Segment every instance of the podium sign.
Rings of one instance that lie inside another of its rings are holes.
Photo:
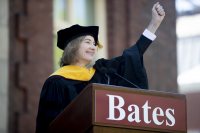
[[[50,125],[49,130],[52,133],[153,133],[157,132],[174,133],[187,133],[186,104],[186,99],[185,95],[169,93],[137,89],[124,87],[107,85],[99,84],[90,84],[78,95]]]
[[[123,126],[127,128],[133,128],[144,129],[144,127],[149,130],[153,130],[156,131],[156,129],[160,131],[183,132],[187,130],[186,127],[186,102],[181,95],[179,96],[168,93],[155,92],[151,91],[143,91],[133,90],[129,91],[125,90],[116,91],[110,90],[101,90],[95,89],[95,123],[102,123],[107,125],[118,126]]]

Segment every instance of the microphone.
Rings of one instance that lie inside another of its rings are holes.
[[[110,85],[110,75],[109,77],[108,72],[106,68],[102,67],[101,69],[101,73],[105,74],[105,75],[107,79],[107,84]]]
[[[135,87],[139,89],[142,89],[140,87],[127,79],[120,75],[116,72],[114,71],[116,70],[110,69],[109,68],[108,73],[109,73],[113,74],[117,76],[125,81]],[[109,76],[109,78],[110,78],[110,77]],[[110,81],[109,80],[109,82],[110,82]]]
[[[107,78],[108,79],[107,84],[110,85],[110,77],[106,72],[105,75]]]

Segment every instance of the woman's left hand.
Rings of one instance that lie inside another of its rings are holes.
[[[152,17],[153,21],[156,21],[154,22],[160,24],[163,20],[165,16],[165,12],[162,6],[157,2],[156,5],[155,3],[152,9]]]
[[[165,16],[165,12],[162,6],[161,6],[159,2],[158,2],[155,4],[154,5],[152,9],[152,18],[148,27],[146,28],[153,33],[155,33],[158,28],[162,22]]]

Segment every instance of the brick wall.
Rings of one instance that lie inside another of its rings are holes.
[[[9,8],[10,14],[9,26],[10,30],[10,47],[9,54],[10,58],[9,67],[10,76],[9,81],[9,130],[10,133],[34,133],[35,129],[35,120],[37,112],[38,103],[40,91],[44,81],[53,70],[52,45],[53,40],[52,17],[52,0],[45,0],[41,1],[37,0],[9,0],[10,4]]]

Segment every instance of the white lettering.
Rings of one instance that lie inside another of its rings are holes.
[[[175,114],[175,110],[171,108],[166,108],[168,109],[164,110],[160,107],[151,108],[153,107],[149,106],[148,100],[144,103],[142,107],[135,104],[132,104],[128,106],[127,110],[124,109],[125,101],[123,97],[117,95],[113,95],[107,94],[107,95],[109,99],[109,113],[107,119],[109,120],[113,120],[117,121],[124,120],[126,116],[128,118],[126,118],[129,122],[133,122],[140,123],[142,120],[141,116],[142,118],[143,116],[143,120],[146,124],[150,124],[152,122],[157,125],[165,125],[170,127],[174,126],[176,122],[174,114]],[[142,113],[144,114],[139,114]]]
[[[164,116],[164,112],[163,111],[160,107],[156,107],[153,111],[152,115],[154,123],[157,125],[162,125],[164,121],[163,119],[161,122],[158,120],[158,116]]]
[[[113,95],[107,95],[109,98],[109,117],[106,119],[113,120],[123,120],[125,117],[125,112],[123,108],[122,108],[124,105],[124,100],[121,96]],[[118,118],[116,117],[115,116],[115,110],[118,110],[119,112],[119,116]],[[119,104],[118,102],[118,105],[115,105],[115,101],[118,100]]]
[[[174,118],[174,109],[172,109],[170,108],[166,110],[165,114],[166,113],[167,120],[166,120],[166,126],[174,126],[175,125],[175,118]],[[170,113],[170,112],[172,112]],[[170,120],[168,121],[168,120]],[[171,121],[169,122],[169,121]]]
[[[148,110],[152,108],[148,106],[148,102],[147,100],[143,106],[142,105],[144,116],[144,122],[148,124],[151,123],[151,120],[149,120],[148,115]]]
[[[133,104],[128,106],[128,111],[131,111],[129,112],[134,111],[128,115],[128,121],[131,122],[135,121],[135,122],[139,123],[141,121],[139,117],[140,116],[139,113],[139,107],[136,105]]]

